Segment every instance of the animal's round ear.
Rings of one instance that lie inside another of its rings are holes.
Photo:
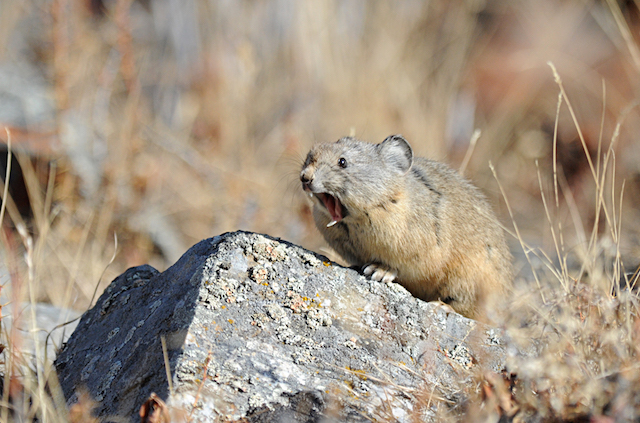
[[[388,137],[381,143],[376,146],[381,157],[386,161],[388,165],[397,170],[403,174],[407,173],[410,169],[413,162],[413,152],[411,147],[407,141],[400,135],[393,135]]]

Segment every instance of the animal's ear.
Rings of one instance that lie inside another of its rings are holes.
[[[380,155],[387,164],[401,173],[406,174],[411,168],[413,161],[413,152],[411,147],[407,141],[400,135],[393,135],[388,137],[381,143],[376,146]]]

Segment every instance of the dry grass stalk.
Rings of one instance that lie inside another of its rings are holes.
[[[509,316],[512,326],[527,325],[513,340],[536,339],[542,355],[534,363],[548,372],[524,367],[512,391],[521,415],[536,411],[560,418],[605,410],[620,416],[632,409],[633,395],[615,390],[637,384],[635,364],[636,297],[616,288],[620,279],[631,286],[638,277],[624,275],[623,250],[635,231],[625,215],[638,201],[615,184],[617,175],[638,171],[614,149],[632,152],[639,120],[634,94],[638,73],[637,21],[615,1],[607,1],[608,13],[596,2],[434,2],[397,7],[369,2],[351,10],[346,3],[308,3],[276,14],[276,3],[227,5],[196,0],[197,14],[183,8],[186,25],[200,31],[194,47],[162,27],[156,3],[148,8],[132,1],[102,2],[106,10],[94,11],[72,0],[54,0],[47,17],[38,1],[3,4],[0,16],[0,58],[12,57],[12,37],[37,40],[31,54],[53,82],[57,123],[51,127],[33,125],[22,132],[24,140],[52,139],[51,146],[19,155],[33,211],[27,220],[2,185],[2,246],[10,281],[3,288],[13,302],[46,302],[82,310],[91,304],[96,284],[113,254],[112,233],[117,233],[121,250],[104,276],[106,283],[129,266],[148,262],[161,270],[197,240],[229,230],[242,229],[267,232],[317,250],[322,247],[295,179],[301,155],[314,142],[336,139],[350,131],[373,142],[401,130],[421,154],[441,159],[446,154],[491,195],[512,198],[505,213],[520,224],[514,228],[536,282],[516,303],[522,310]],[[21,334],[7,333],[2,419],[15,412],[40,418],[61,407],[52,397],[48,364],[37,363],[38,372],[18,373],[29,360],[21,350]],[[485,402],[507,414],[508,402],[498,383],[480,374],[474,388],[458,397],[485,394]],[[566,80],[553,86],[545,62],[553,57]],[[442,413],[450,409],[446,399],[432,386],[424,394],[429,408],[443,398]],[[67,125],[81,133],[79,144],[61,149]],[[188,48],[196,52],[192,68],[179,66],[176,55]],[[566,154],[575,143],[581,155],[573,172]],[[465,148],[475,126],[483,127],[482,141]],[[497,186],[485,164],[492,159],[503,184]],[[611,143],[603,148],[603,134],[612,130]],[[470,127],[469,133],[447,133],[455,127]],[[28,393],[43,397],[26,407]],[[80,170],[75,155],[91,164]],[[602,80],[607,79],[606,96],[598,91]],[[588,390],[589,382],[600,389],[601,397]],[[581,94],[572,105],[566,92]],[[550,229],[543,239],[536,238],[546,224]],[[629,178],[624,190],[639,189]],[[621,41],[606,30],[617,27]],[[586,231],[582,221],[595,223]],[[48,163],[45,171],[34,160]]]

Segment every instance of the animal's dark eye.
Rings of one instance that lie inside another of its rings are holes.
[[[345,158],[340,158],[338,161],[338,165],[342,168],[346,168],[347,166],[347,162]]]

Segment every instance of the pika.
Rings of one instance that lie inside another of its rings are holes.
[[[506,243],[504,232],[484,195],[460,174],[443,163],[414,156],[411,146],[401,135],[393,135],[376,145],[345,136],[336,142],[316,145],[307,155],[300,174],[303,190],[315,198],[313,214],[316,225],[330,246],[353,266],[362,266],[365,275],[376,281],[390,282],[397,281],[415,296],[426,301],[439,300],[450,305],[456,311],[470,318],[483,318],[485,310],[504,298],[512,284],[512,257]]]

